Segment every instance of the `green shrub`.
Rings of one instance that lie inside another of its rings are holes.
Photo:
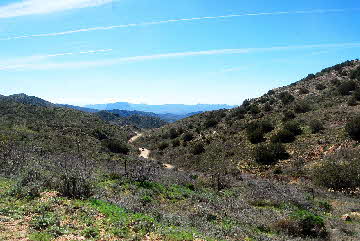
[[[283,118],[282,120],[286,122],[287,121],[295,119],[296,117],[295,113],[291,111],[285,110],[283,113]]]
[[[348,106],[356,106],[358,104],[356,98],[355,98],[352,96],[348,101],[348,103],[347,101]]]
[[[179,139],[176,139],[172,140],[172,145],[173,147],[177,147],[180,146],[180,140]]]
[[[257,106],[259,105],[253,104],[251,105],[250,105],[248,110],[250,114],[251,114],[255,115],[260,113],[261,111],[259,107]]]
[[[302,130],[300,126],[299,122],[295,121],[289,121],[284,124],[284,130],[288,130],[290,132],[295,136],[300,135],[302,134]]]
[[[294,111],[297,113],[305,113],[311,110],[311,108],[310,104],[306,101],[298,101],[294,106]]]
[[[272,111],[273,108],[272,107],[270,103],[268,101],[264,106],[264,108],[263,108],[265,112],[269,112]]]
[[[353,81],[352,80],[344,82],[340,85],[339,85],[337,89],[340,94],[344,96],[347,95],[349,95],[352,90],[353,92],[356,88],[356,83]]]
[[[293,133],[286,129],[283,129],[278,132],[278,133],[271,137],[271,142],[274,143],[290,143],[295,141],[296,137]]]
[[[346,149],[329,156],[323,160],[313,171],[313,178],[316,184],[328,188],[338,191],[354,191],[360,187],[360,152],[353,150],[346,150]]]
[[[195,145],[194,145],[191,150],[191,153],[194,155],[199,155],[203,153],[204,151],[205,153],[205,149],[203,144],[199,143]]]
[[[360,116],[358,116],[348,121],[345,127],[346,131],[348,134],[353,140],[360,141]]]
[[[323,123],[319,120],[313,119],[315,120],[311,120],[309,124],[309,126],[311,130],[312,134],[313,132],[314,134],[319,132],[324,129]]]
[[[188,142],[192,140],[193,140],[194,137],[192,133],[188,132],[184,134],[182,138],[184,142]]]
[[[304,94],[308,94],[309,92],[309,90],[303,87],[299,89],[299,94],[304,95]]]
[[[334,78],[336,79],[332,79],[331,78],[330,83],[335,86],[340,86],[341,84],[341,83],[340,79]]]
[[[82,235],[86,236],[84,237],[87,238],[97,238],[99,236],[100,232],[98,228],[92,227],[88,227],[86,228],[82,231]]]
[[[179,135],[178,129],[177,131],[175,128],[171,128],[169,131],[169,135],[170,139],[174,139],[178,137]]]
[[[353,93],[352,97],[357,101],[360,101],[360,89],[356,89]]]
[[[256,147],[254,153],[254,158],[257,163],[265,165],[270,165],[275,163],[279,160],[283,160],[288,158],[290,156],[289,155],[282,144],[278,143],[273,143],[271,144],[265,145],[261,144]]]
[[[265,141],[264,134],[263,129],[262,131],[259,127],[258,129],[250,130],[252,131],[247,131],[247,137],[249,141],[253,144],[257,144]]]
[[[218,126],[216,125],[220,122],[219,121],[213,118],[209,118],[211,119],[207,119],[204,124],[205,128],[212,128],[216,126]]]
[[[283,92],[279,94],[279,98],[282,102],[285,105],[289,104],[295,100],[294,96],[292,95],[288,92]]]
[[[264,137],[265,134],[271,132],[274,128],[272,123],[268,120],[264,120],[260,121],[255,121],[249,124],[248,125],[246,129],[248,140],[253,144],[257,144],[262,142],[265,140]]]
[[[357,68],[357,69],[352,72],[350,77],[355,80],[360,81],[360,67]]]
[[[289,218],[280,220],[275,224],[275,228],[279,231],[284,232],[291,236],[302,237],[307,238],[305,237],[318,238],[328,238],[328,233],[326,229],[325,222],[323,218],[306,210],[299,210],[292,213]]]
[[[77,173],[70,173],[72,174],[63,175],[58,185],[58,190],[60,194],[61,195],[65,197],[77,199],[86,199],[92,196],[93,195],[93,191],[94,189],[90,181],[90,178],[84,177],[81,174]]]
[[[169,147],[169,144],[166,142],[161,142],[158,147],[159,150],[162,151]]]
[[[130,149],[128,146],[128,145],[121,141],[116,139],[107,139],[102,141],[102,145],[110,151],[110,152],[115,153],[127,155],[128,153],[129,155]]]
[[[326,86],[320,83],[318,85],[317,83],[315,87],[316,89],[317,90],[321,90],[319,91],[326,89]]]
[[[55,225],[59,226],[60,224],[59,218],[53,214],[47,212],[42,215],[37,216],[33,217],[30,223],[30,226],[34,229],[38,231],[47,229],[49,227]]]

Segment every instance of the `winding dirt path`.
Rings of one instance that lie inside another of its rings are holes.
[[[140,153],[139,156],[140,157],[147,159],[149,159],[150,158],[151,150],[144,148],[139,148]],[[129,144],[133,144],[136,140],[143,136],[143,134],[141,133],[135,133],[138,134],[129,139]],[[176,167],[170,164],[166,164],[164,163],[162,164],[165,169],[173,169]]]

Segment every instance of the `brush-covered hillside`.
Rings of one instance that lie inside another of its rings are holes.
[[[250,173],[275,173],[292,176],[303,176],[305,171],[326,155],[344,148],[357,147],[357,142],[351,137],[346,128],[347,123],[360,113],[360,62],[356,60],[343,63],[323,70],[316,74],[310,74],[305,78],[288,86],[275,89],[258,98],[247,100],[239,107],[229,110],[222,110],[203,113],[145,133],[143,138],[139,140],[139,144],[151,150],[153,158],[187,169],[206,171],[222,169],[232,169]]]
[[[360,135],[360,118],[356,118],[359,108],[356,104],[360,97],[359,91],[360,61],[351,61],[325,70],[289,86],[274,90],[259,98],[247,101],[239,108],[203,113],[160,128],[137,134],[128,129],[103,120],[96,115],[66,108],[38,105],[0,97],[0,240],[169,240],[244,240],[248,241],[267,240],[287,241],[312,240],[334,240],[353,241],[360,240],[360,205],[359,201],[360,175],[359,145]],[[143,147],[149,148],[152,153],[151,159],[141,154],[148,153]]]

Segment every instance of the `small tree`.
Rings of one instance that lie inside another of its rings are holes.
[[[349,81],[344,82],[338,87],[338,91],[341,95],[346,96],[344,95],[349,95],[352,90],[353,92],[356,88],[356,84],[353,80],[349,80]]]

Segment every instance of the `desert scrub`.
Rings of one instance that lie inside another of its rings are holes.
[[[328,235],[328,233],[325,226],[325,222],[324,218],[309,211],[305,210],[297,210],[290,214],[288,218],[281,220],[274,224],[274,227],[276,231],[285,233],[292,236],[308,237],[317,238],[326,238]]]
[[[338,191],[342,191],[351,192],[357,190],[360,186],[360,160],[359,156],[360,152],[353,150],[342,150],[334,154],[321,161],[318,166],[314,168],[313,173],[313,178],[316,184],[328,188]]]

